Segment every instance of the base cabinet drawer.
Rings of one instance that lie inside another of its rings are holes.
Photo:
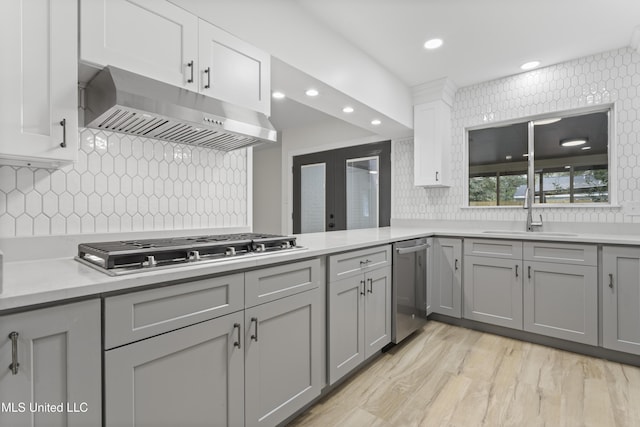
[[[222,316],[244,308],[244,273],[230,275],[195,281],[143,291],[109,297],[104,299],[105,333],[105,348],[109,349],[203,321]]]

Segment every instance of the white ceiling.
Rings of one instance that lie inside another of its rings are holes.
[[[640,26],[640,0],[321,0],[294,0],[305,10],[322,24],[344,37],[410,86],[448,77],[459,87],[518,73],[520,64],[537,59],[545,66],[584,56],[630,45],[635,29]],[[428,52],[422,46],[425,41],[436,36],[444,40],[443,48]]]

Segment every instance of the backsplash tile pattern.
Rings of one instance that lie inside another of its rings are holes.
[[[77,163],[57,170],[39,169],[23,167],[0,166],[0,237],[156,230],[247,226],[247,149],[226,152],[81,128],[79,158]]]
[[[413,140],[393,141],[393,218],[404,219],[465,220],[525,221],[526,213],[520,208],[462,208],[467,203],[464,191],[465,170],[464,163],[464,128],[481,124],[601,104],[615,103],[617,121],[617,146],[618,204],[623,207],[536,208],[536,213],[542,213],[545,221],[564,222],[579,222],[640,223],[640,216],[629,216],[624,207],[630,202],[640,202],[640,130],[640,53],[630,48],[623,48],[524,73],[459,89],[456,93],[452,113],[451,188],[427,188],[413,187]]]

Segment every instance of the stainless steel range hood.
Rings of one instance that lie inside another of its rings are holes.
[[[192,145],[228,151],[264,142],[276,142],[277,132],[264,114],[231,104],[197,93],[161,82],[127,71],[113,67],[107,67],[102,70],[90,81],[85,90],[85,127]]]

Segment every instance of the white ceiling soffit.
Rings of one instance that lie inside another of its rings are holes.
[[[333,117],[367,130],[372,133],[391,138],[402,137],[411,135],[412,130],[391,118],[352,98],[332,87],[312,77],[276,58],[272,58],[272,92],[283,92],[288,99],[312,108]],[[316,97],[309,97],[305,93],[308,88],[315,88],[319,93]],[[354,112],[346,114],[341,110],[347,105],[352,107]],[[370,124],[373,119],[378,119],[381,123],[377,126]],[[295,124],[287,122],[286,126],[295,128]],[[284,100],[272,100],[272,105],[282,101],[288,101]]]
[[[519,73],[521,64],[537,59],[544,66],[631,45],[640,49],[640,34],[632,36],[635,28],[640,25],[640,0],[457,0],[453,1],[439,0],[295,0],[313,17],[352,43],[400,78],[410,87],[447,77],[460,87]],[[439,49],[428,51],[421,47],[425,41],[435,37],[442,38],[445,44]]]

